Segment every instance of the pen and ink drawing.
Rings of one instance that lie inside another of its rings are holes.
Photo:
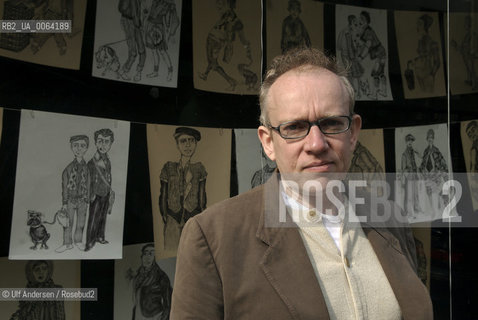
[[[262,149],[262,147],[257,135],[257,129],[234,129],[236,166],[238,189],[238,193],[242,193],[264,183],[272,174],[276,167],[275,162],[269,159]]]
[[[3,9],[2,20],[71,20],[72,24],[71,29],[71,33],[63,33],[59,32],[51,33],[4,33],[0,34],[0,48],[6,51],[0,51],[0,54],[17,59],[54,66],[75,69],[79,69],[79,63],[80,53],[73,50],[81,50],[82,34],[86,9],[86,4],[80,1],[68,0],[41,0],[37,1],[31,0],[23,1],[5,0],[2,5]],[[65,60],[57,58],[65,56]]]
[[[125,276],[126,280],[131,282],[133,291],[133,299],[132,320],[144,319],[165,320],[169,319],[169,315],[171,304],[172,287],[167,274],[159,266],[155,259],[155,255],[154,244],[150,243],[144,245],[141,249],[141,266],[134,271],[132,268],[128,268]]]
[[[260,11],[260,5],[246,0],[212,0],[205,2],[201,2],[201,6],[193,2],[194,28],[195,36],[201,37],[201,41],[195,41],[194,57],[195,61],[195,86],[199,88],[228,93],[236,93],[255,94],[259,88],[260,72],[258,68],[260,61],[259,57],[260,51],[260,36],[251,31],[260,26],[251,17],[257,16]],[[245,14],[249,15],[247,20],[243,19]]]
[[[313,47],[323,49],[324,26],[323,11],[324,3],[311,0],[265,0],[266,10],[266,21],[265,30],[266,31],[267,61],[268,65],[274,57],[292,48],[299,47]]]
[[[164,224],[164,246],[165,250],[171,250],[177,248],[182,229],[187,220],[205,209],[207,204],[206,185],[207,172],[204,166],[201,162],[192,162],[191,160],[196,150],[197,145],[201,138],[201,134],[197,129],[186,127],[177,127],[174,133],[177,148],[180,154],[179,161],[168,161],[163,167],[160,174],[161,186],[159,198],[159,208]]]
[[[207,66],[204,72],[199,74],[200,79],[207,81],[210,72],[215,71],[226,80],[229,85],[227,91],[234,91],[238,82],[226,72],[218,61],[219,56],[222,50],[223,53],[221,61],[227,64],[230,63],[234,52],[234,48],[233,44],[237,37],[246,50],[246,56],[249,62],[241,67],[242,69],[252,64],[252,56],[249,43],[244,34],[244,26],[242,21],[236,14],[236,0],[216,0],[216,7],[220,15],[220,19],[216,21],[214,25],[207,35],[206,49],[207,55]]]
[[[340,58],[343,64],[349,68],[349,79],[354,89],[355,95],[357,99],[360,99],[362,92],[360,84],[363,75],[365,71],[358,57],[360,53],[359,50],[360,49],[358,41],[359,34],[358,19],[356,15],[348,15],[347,20],[348,24],[339,34],[337,42],[337,50],[339,53]]]
[[[65,311],[64,302],[60,300],[50,301],[41,301],[37,300],[29,301],[20,300],[18,310],[10,316],[10,320],[65,320]],[[54,266],[53,261],[47,260],[30,260],[26,265],[25,270],[25,274],[27,281],[25,288],[62,288],[62,286],[55,283],[53,277]]]
[[[399,57],[402,73],[402,78],[404,94],[406,98],[419,98],[445,95],[444,71],[443,62],[441,55],[441,45],[438,16],[438,13],[428,12],[395,11],[395,20]],[[410,21],[415,21],[415,23],[410,23]]]
[[[42,213],[37,211],[31,210],[27,210],[28,217],[27,224],[29,227],[29,232],[33,246],[29,248],[36,251],[39,244],[41,249],[48,249],[47,241],[50,237],[50,235],[42,222]]]
[[[385,181],[385,173],[384,168],[385,166],[383,140],[383,129],[365,129],[360,132],[359,140],[352,155],[351,164],[345,181],[356,180],[363,180],[367,182],[366,190],[371,191],[372,182]],[[382,195],[384,191],[380,188],[377,192],[377,195]]]
[[[447,162],[446,133],[446,125],[431,126],[418,127],[407,129],[400,128],[396,129],[396,146],[397,150],[403,150],[400,154],[400,159],[397,164],[399,174],[400,186],[397,191],[399,203],[406,212],[410,222],[430,221],[442,217],[442,212],[449,201],[449,196],[444,194],[442,188],[444,183],[448,180],[450,175],[449,170],[450,167]],[[435,141],[440,142],[440,147],[435,146]],[[403,143],[401,139],[406,143],[403,149]],[[434,139],[436,135],[441,139]],[[416,144],[417,137],[420,137]]]
[[[74,156],[73,161],[68,164],[62,173],[62,206],[59,212],[63,212],[68,219],[68,223],[63,226],[63,245],[54,250],[59,253],[73,248],[73,241],[72,237],[74,217],[76,217],[76,226],[74,232],[74,243],[80,250],[84,250],[83,235],[83,230],[86,222],[87,212],[87,208],[89,201],[90,179],[87,164],[84,158],[86,152],[89,146],[89,139],[87,135],[75,135],[70,137],[70,146]]]
[[[450,69],[450,84],[452,93],[457,94],[474,92],[478,91],[478,30],[477,15],[473,13],[449,13],[450,17],[450,61],[451,68]]]
[[[155,259],[156,253],[155,247],[153,243],[141,243],[137,244],[124,246],[123,251],[124,252],[123,259],[115,261],[114,288],[114,319],[121,320],[131,319],[140,320],[165,320],[169,318],[171,303],[171,298],[175,272],[176,258],[160,259]]]
[[[473,209],[474,210],[478,210],[478,120],[470,120],[472,121],[461,122],[461,136],[465,162],[466,166],[468,181],[470,187],[470,191]]]
[[[261,145],[261,163],[262,167],[256,171],[254,173],[251,180],[251,188],[264,184],[272,175],[276,169],[276,163],[268,158],[263,149]]]
[[[302,13],[300,1],[296,0],[289,0],[287,9],[289,14],[282,22],[282,27],[281,48],[283,53],[293,48],[302,47],[311,47],[311,40],[309,34],[305,25],[300,17],[301,11]]]
[[[17,180],[16,184],[10,247],[10,254],[13,259],[21,257],[30,259],[43,258],[82,259],[93,259],[98,256],[116,256],[121,253],[122,241],[122,232],[115,231],[123,222],[125,176],[119,168],[126,168],[127,156],[123,148],[128,148],[129,124],[118,121],[31,111],[25,111],[22,115],[18,163]],[[30,146],[49,138],[54,144],[39,151]],[[28,213],[27,222],[20,223],[20,215],[22,211]],[[35,171],[24,169],[32,167],[32,160],[35,165]],[[102,248],[98,248],[98,243],[103,244]],[[96,146],[90,149],[90,143]],[[50,126],[51,122],[59,125]],[[119,143],[115,140],[119,135]],[[59,145],[66,146],[58,149]]]
[[[357,100],[392,100],[388,74],[387,33],[387,20],[386,11],[374,9],[339,5],[336,8],[336,30],[340,30],[337,35],[336,46],[337,55],[342,64],[350,70],[349,79],[354,89]]]
[[[420,37],[417,48],[418,57],[415,57],[413,65],[416,75],[418,85],[421,90],[427,92],[433,92],[435,87],[435,77],[441,65],[441,61],[438,42],[431,37],[429,33],[430,28],[433,23],[433,19],[429,14],[424,14],[417,19],[417,31]]]
[[[171,81],[173,72],[173,66],[168,51],[168,44],[172,36],[174,36],[179,26],[179,18],[176,9],[175,3],[172,3],[165,0],[153,0],[146,23],[146,31],[145,35],[146,39],[146,46],[151,49],[153,54],[154,66],[152,72],[147,75],[150,78],[158,76],[159,66],[161,59],[166,63],[167,69],[166,81]]]
[[[177,80],[177,69],[179,53],[180,18],[181,0],[120,0],[116,7],[109,3],[98,3],[97,11],[103,16],[108,16],[119,22],[115,24],[107,24],[102,21],[97,20],[98,24],[96,31],[95,58],[96,66],[93,70],[93,75],[121,81],[132,81],[142,84],[148,84],[175,87]],[[114,14],[108,11],[115,10]],[[142,73],[146,72],[146,78]]]
[[[147,125],[148,154],[153,221],[154,238],[157,257],[158,261],[165,258],[176,256],[179,237],[186,221],[214,203],[230,197],[230,188],[231,142],[232,130],[226,129],[195,127],[182,127],[166,125]]]
[[[115,198],[115,194],[112,188],[112,183],[111,162],[108,154],[114,141],[114,134],[112,130],[108,128],[104,128],[94,132],[94,139],[97,151],[88,162],[87,166],[90,182],[90,189],[89,191],[90,199],[88,220],[86,232],[86,242],[84,250],[88,252],[96,243],[105,244],[110,243],[105,238],[105,232],[107,216],[111,214]]]

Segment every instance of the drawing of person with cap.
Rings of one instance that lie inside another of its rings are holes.
[[[401,177],[402,189],[404,196],[403,208],[411,218],[416,218],[416,214],[421,211],[419,203],[418,190],[418,172],[417,159],[420,158],[419,153],[413,147],[413,142],[415,141],[415,137],[411,134],[407,134],[405,138],[406,148],[402,154],[401,163]]]
[[[177,127],[173,136],[175,137],[177,149],[180,153],[180,158],[178,162],[168,161],[163,167],[160,174],[161,185],[159,199],[159,208],[164,224],[164,246],[165,250],[176,250],[181,232],[184,225],[188,219],[201,212],[206,208],[206,181],[207,173],[205,168],[201,162],[192,162],[191,159],[195,152],[198,143],[201,139],[201,135],[199,131],[195,129],[187,127]]]

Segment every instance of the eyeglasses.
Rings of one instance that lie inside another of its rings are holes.
[[[304,137],[308,135],[312,126],[317,125],[320,131],[324,134],[328,135],[332,135],[342,133],[348,131],[350,128],[352,120],[352,117],[343,115],[344,116],[334,116],[322,118],[312,122],[304,120],[299,120],[291,121],[283,123],[276,127],[270,126],[269,124],[269,128],[276,130],[282,138],[287,139],[299,139]]]

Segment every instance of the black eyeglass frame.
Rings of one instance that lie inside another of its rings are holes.
[[[284,139],[291,140],[301,139],[305,137],[309,134],[311,129],[313,125],[317,125],[320,131],[325,135],[333,135],[342,133],[346,132],[350,130],[354,114],[349,115],[345,115],[331,116],[322,118],[315,121],[299,120],[295,120],[282,123],[275,127],[270,124],[268,127],[277,131],[280,136]],[[296,122],[302,122],[310,124],[307,131],[303,136],[295,137],[287,137],[283,136],[280,130],[281,126],[287,125]],[[324,132],[319,124],[323,121],[332,118],[348,118],[348,124],[347,128],[341,131],[331,133],[329,132]]]

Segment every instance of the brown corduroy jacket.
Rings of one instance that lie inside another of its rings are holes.
[[[265,185],[215,205],[189,220],[182,232],[178,253],[170,319],[203,319],[207,320],[222,319],[329,319],[327,307],[308,255],[297,227],[267,227],[265,221],[278,213],[281,199],[277,177],[272,177]],[[399,227],[394,221],[393,228],[362,224],[365,234],[369,240],[382,266],[400,306],[403,319],[433,319],[433,314],[431,301],[427,290],[415,273],[414,243],[409,230]],[[356,208],[357,215],[370,209],[363,206]]]

